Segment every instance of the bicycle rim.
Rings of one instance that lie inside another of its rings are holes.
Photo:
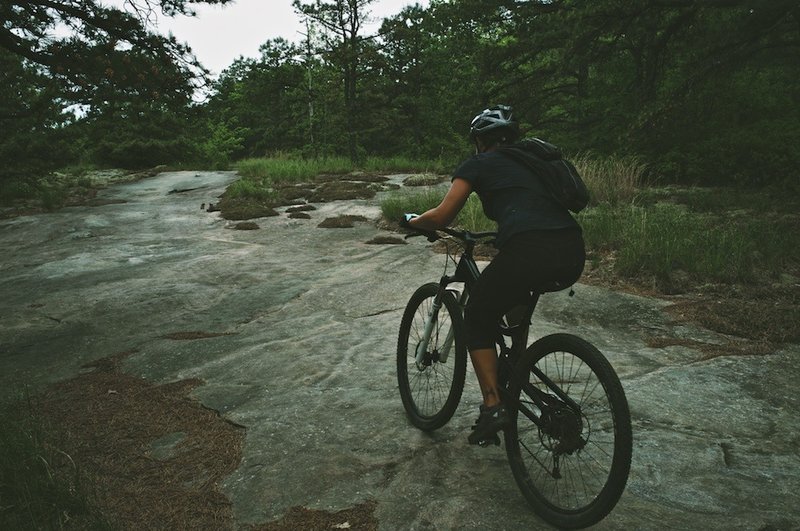
[[[516,369],[517,375],[514,392],[519,401],[512,414],[513,422],[506,443],[510,463],[520,489],[539,515],[556,526],[573,528],[588,526],[604,518],[613,508],[623,491],[630,467],[632,439],[628,406],[619,380],[608,362],[596,348],[574,336],[560,334],[546,337],[531,346]],[[531,369],[536,366],[569,400],[561,396]],[[525,415],[526,410],[544,421],[538,426]],[[533,395],[546,397],[544,406],[537,405]]]
[[[439,311],[422,363],[418,363],[415,358],[417,347],[422,341],[427,320],[432,308],[438,285],[425,285],[412,296],[403,318],[398,344],[398,382],[404,406],[412,424],[423,430],[431,430],[442,426],[451,418],[459,402],[463,389],[466,367],[466,355],[463,351],[460,327],[461,323],[457,305],[451,294],[447,294]],[[448,335],[452,328],[455,335],[447,360],[442,361],[440,357]]]

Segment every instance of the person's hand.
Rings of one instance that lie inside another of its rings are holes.
[[[400,222],[401,227],[410,228],[411,228],[411,226],[409,222],[413,219],[420,216],[416,215],[418,214],[410,213],[406,213],[401,217]]]

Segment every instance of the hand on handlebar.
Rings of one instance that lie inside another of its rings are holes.
[[[409,222],[413,219],[420,216],[418,214],[410,213],[404,213],[400,220],[400,225],[403,227],[408,228],[412,228]]]
[[[415,227],[410,224],[410,221],[420,216],[413,213],[407,213],[402,215],[400,221],[400,226],[413,232],[406,236],[406,239],[416,236],[424,236],[431,242],[435,241],[440,238],[435,231],[428,230]]]

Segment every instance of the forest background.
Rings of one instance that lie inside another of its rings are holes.
[[[120,11],[89,0],[4,0],[0,33],[0,188],[5,199],[23,195],[40,186],[50,172],[67,167],[143,168],[157,166],[226,168],[239,159],[264,156],[345,157],[356,163],[371,155],[437,161],[436,167],[448,167],[470,153],[466,127],[473,114],[494,103],[513,103],[525,131],[562,146],[565,152],[638,157],[662,183],[798,186],[800,162],[800,4],[795,0],[595,0],[591,1],[435,0],[428,7],[412,6],[385,20],[376,34],[362,34],[363,21],[369,12],[370,0],[295,2],[295,10],[307,23],[307,34],[300,43],[277,38],[263,43],[258,59],[239,58],[212,81],[185,45],[151,31],[147,23],[155,8],[171,14],[189,12],[192,4],[179,0],[135,0]],[[229,0],[207,0],[206,4],[225,4]],[[198,89],[207,97],[197,102]]]
[[[214,80],[184,44],[151,30],[155,14],[191,14],[192,4],[226,5],[232,0],[127,0],[121,10],[93,0],[0,0],[0,218],[26,211],[28,201],[48,209],[62,206],[70,186],[89,187],[94,169],[239,169],[238,190],[269,201],[285,200],[265,160],[292,163],[317,162],[297,178],[321,187],[317,174],[364,169],[446,173],[473,151],[467,138],[469,120],[482,109],[496,103],[512,104],[525,132],[552,141],[578,162],[593,191],[593,205],[579,216],[590,257],[584,279],[667,296],[689,295],[669,308],[677,320],[693,320],[732,339],[727,345],[703,344],[680,337],[653,338],[649,346],[683,345],[701,350],[705,356],[767,354],[800,340],[800,16],[799,0],[431,0],[426,7],[412,6],[384,20],[377,33],[365,33],[364,25],[372,0],[294,1],[297,14],[307,25],[302,41],[266,40],[257,58],[239,58]],[[41,521],[52,520],[59,529],[74,514],[71,483],[63,488],[65,500],[53,503],[51,471],[17,420],[0,418],[0,474],[19,479],[5,483],[5,514],[9,528],[42,527]],[[435,204],[442,196],[437,193],[391,196],[381,204],[386,219]],[[608,184],[632,169],[634,193],[605,192]],[[481,209],[472,201],[464,211],[469,215]]]

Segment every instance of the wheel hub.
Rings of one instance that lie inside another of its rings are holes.
[[[582,449],[587,442],[581,437],[583,429],[583,423],[580,415],[568,407],[564,405],[563,406],[555,408],[543,416],[544,426],[541,430],[542,434],[547,436],[548,441],[542,440],[542,443],[550,450],[557,455],[566,454],[572,454],[574,451]]]
[[[421,362],[415,362],[418,371],[423,372],[435,362],[437,362],[439,358],[438,350],[434,349],[431,353],[426,351]]]

